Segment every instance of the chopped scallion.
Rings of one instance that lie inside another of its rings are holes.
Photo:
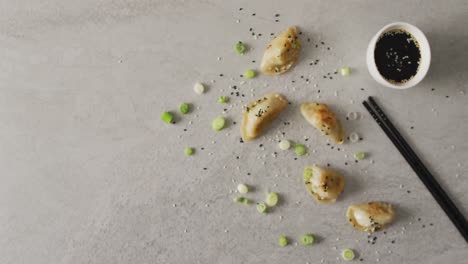
[[[305,234],[301,236],[301,243],[304,245],[312,245],[314,243],[315,239],[314,235],[312,234]]]
[[[228,98],[224,96],[220,96],[218,99],[218,102],[222,104],[226,103],[228,100]]]
[[[356,152],[354,156],[356,160],[362,160],[366,157],[366,153],[364,152]]]
[[[285,236],[282,236],[278,237],[278,242],[279,246],[283,247],[287,245],[288,245],[288,241],[286,237]]]
[[[189,147],[185,148],[184,151],[185,155],[190,156],[193,154],[193,149]]]
[[[355,258],[355,254],[353,250],[349,249],[344,249],[342,252],[342,258],[346,261],[350,261],[354,259]]]
[[[186,103],[182,103],[179,108],[180,112],[183,114],[187,114],[189,111],[189,105]]]
[[[244,43],[240,41],[239,41],[235,44],[234,48],[235,52],[241,55],[245,53],[246,49],[246,47]]]
[[[312,177],[313,173],[313,172],[312,168],[308,167],[306,168],[305,168],[303,172],[303,176],[304,180],[308,180]]]
[[[350,74],[350,68],[348,67],[342,67],[340,70],[340,74],[343,76],[349,76]]]
[[[305,154],[306,153],[306,149],[304,145],[300,144],[296,144],[294,148],[294,150],[297,156],[301,156]]]
[[[267,212],[267,206],[263,203],[258,203],[257,206],[257,210],[259,213],[266,214]]]
[[[167,112],[163,112],[161,115],[161,120],[167,124],[170,124],[171,123],[173,119],[173,115],[171,113]]]
[[[216,131],[218,131],[224,128],[225,123],[225,119],[222,117],[216,117],[212,122],[212,129]]]
[[[248,186],[244,184],[239,184],[237,187],[238,192],[242,194],[248,193],[249,189],[248,191]]]
[[[251,69],[245,71],[243,76],[248,79],[251,79],[255,77],[255,71]]]
[[[265,203],[270,207],[276,206],[278,202],[278,194],[273,192],[269,192],[265,200]]]

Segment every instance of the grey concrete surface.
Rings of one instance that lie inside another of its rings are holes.
[[[464,213],[468,215],[468,100],[467,94],[468,50],[468,1],[208,1],[92,0],[74,1],[52,0],[0,1],[0,263],[224,263],[341,263],[340,253],[343,248],[353,248],[364,263],[467,263],[468,251],[466,243],[391,143],[366,113],[360,102],[369,95],[376,96]],[[402,92],[379,86],[368,74],[364,57],[368,41],[379,28],[392,21],[407,21],[420,27],[428,36],[433,51],[433,62],[427,78],[417,87]],[[240,75],[245,69],[257,68],[269,36],[294,24],[302,31],[303,52],[297,65],[286,74],[276,77],[261,76],[244,82]],[[249,143],[239,144],[239,124],[242,104],[271,91],[282,92],[292,103],[262,138]],[[330,104],[343,122],[347,133],[354,131],[362,135],[362,141],[332,149],[299,115],[298,104],[305,101],[318,101]],[[375,244],[368,244],[367,234],[355,231],[347,224],[344,215],[347,205],[371,200],[387,201],[396,205],[397,219],[385,232],[378,232]],[[316,163],[332,167],[344,173],[348,184],[337,204],[319,205],[307,195],[301,180],[303,167]],[[268,189],[281,195],[281,204],[267,215],[258,214],[254,207],[232,203],[239,181],[256,188],[245,196],[260,202]],[[276,141],[284,131],[286,138],[308,146],[308,154],[295,160],[293,151],[279,151]],[[177,111],[179,103],[192,103],[193,111],[185,116],[178,115],[177,124],[165,125],[158,117],[163,110]],[[295,244],[302,233],[315,233],[320,240],[310,248]],[[213,132],[210,127],[211,120],[218,115],[226,116],[230,122],[222,132]],[[244,41],[252,49],[243,56],[236,55],[231,48],[238,39]],[[196,81],[204,82],[209,90],[201,96],[191,89]],[[352,75],[345,78],[332,73],[341,66],[351,66]],[[275,244],[279,235],[287,235],[293,242],[282,249]],[[370,153],[366,160],[355,163],[352,154],[360,150]],[[344,121],[349,110],[361,112],[362,120]],[[230,96],[230,104],[220,105],[215,101],[220,94]],[[187,158],[182,152],[187,145],[195,148],[195,154]],[[233,84],[246,97],[231,96]],[[330,72],[333,79],[322,78]],[[308,65],[318,59],[318,65]]]

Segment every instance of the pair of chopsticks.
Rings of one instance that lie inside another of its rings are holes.
[[[433,176],[398,131],[372,97],[368,97],[369,102],[363,100],[363,104],[367,110],[389,138],[405,159],[432,195],[437,202],[445,212],[450,219],[464,238],[467,243],[468,241],[468,223],[463,215],[448,196]]]

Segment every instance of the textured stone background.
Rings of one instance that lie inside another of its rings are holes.
[[[468,68],[467,1],[218,1],[82,0],[4,1],[0,7],[0,263],[322,263],[338,263],[341,249],[353,248],[366,263],[466,263],[468,252],[466,243],[391,143],[366,113],[360,102],[369,95],[376,96],[464,213],[468,216],[468,142],[467,74]],[[385,24],[400,20],[415,24],[427,34],[432,48],[433,62],[428,76],[418,87],[404,91],[385,89],[370,78],[365,65],[365,50],[372,35]],[[256,68],[272,32],[278,32],[293,24],[300,26],[304,47],[298,65],[280,77],[260,76],[241,85],[240,74],[247,68]],[[238,129],[242,104],[271,90],[284,94],[292,103],[262,139],[240,145]],[[300,117],[298,103],[315,100],[330,104],[342,120],[347,131],[355,131],[363,137],[362,141],[333,149]],[[348,205],[369,200],[380,200],[394,203],[397,209],[397,221],[385,233],[379,232],[375,245],[367,244],[367,235],[353,230],[343,216]],[[303,166],[314,164],[329,164],[346,175],[347,187],[337,204],[319,205],[306,194],[301,179]],[[232,203],[238,181],[255,187],[249,198],[260,201],[268,189],[281,193],[282,203],[269,215],[258,214],[254,208]],[[163,110],[176,110],[182,101],[193,103],[194,112],[179,119],[176,125],[165,125],[158,119]],[[308,145],[309,154],[294,160],[294,152],[280,152],[275,141],[283,131],[286,138]],[[294,246],[298,237],[309,231],[321,237],[313,247]],[[231,121],[222,132],[211,132],[211,119],[223,114]],[[231,96],[230,105],[223,106],[216,103],[217,96],[230,94],[229,85],[236,85],[243,97]],[[239,40],[246,42],[252,48],[243,58],[234,54],[231,46]],[[294,239],[291,246],[279,249],[275,240],[283,233]],[[199,96],[191,88],[196,81],[205,82],[209,88],[206,94]],[[370,158],[356,164],[351,156],[359,149],[369,152]],[[332,74],[340,66],[351,66],[352,75],[346,78]],[[363,118],[356,121],[344,121],[348,111],[361,111]],[[182,151],[187,145],[196,148],[195,156],[185,157]],[[330,71],[334,80],[323,78]],[[250,27],[260,38],[252,38]],[[321,60],[317,65],[309,66],[316,59]]]

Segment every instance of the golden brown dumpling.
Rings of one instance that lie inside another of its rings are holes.
[[[334,143],[339,144],[343,144],[344,132],[340,122],[331,110],[325,104],[315,103],[303,103],[300,107],[301,112],[304,117],[309,123],[322,132],[322,134],[330,138]]]
[[[349,206],[346,215],[348,221],[355,229],[372,233],[383,228],[392,222],[394,218],[394,211],[392,205],[387,203],[377,202],[368,202],[357,205],[353,205]]]
[[[336,172],[332,170],[323,168],[314,165],[311,167],[306,167],[303,174],[304,178],[304,182],[307,190],[317,201],[322,202],[335,202],[338,197],[343,191],[345,182],[343,176]]]
[[[296,61],[299,55],[301,48],[301,46],[297,36],[297,31],[295,26],[291,26],[290,28],[276,36],[269,44],[264,52],[260,67],[260,71],[265,74],[272,75],[277,75],[286,72]]]
[[[244,109],[242,119],[241,128],[240,126],[242,139],[245,141],[249,141],[256,137],[260,135],[280,113],[287,105],[287,100],[279,94],[273,93],[272,94],[268,94],[261,98],[255,101],[250,102]]]

